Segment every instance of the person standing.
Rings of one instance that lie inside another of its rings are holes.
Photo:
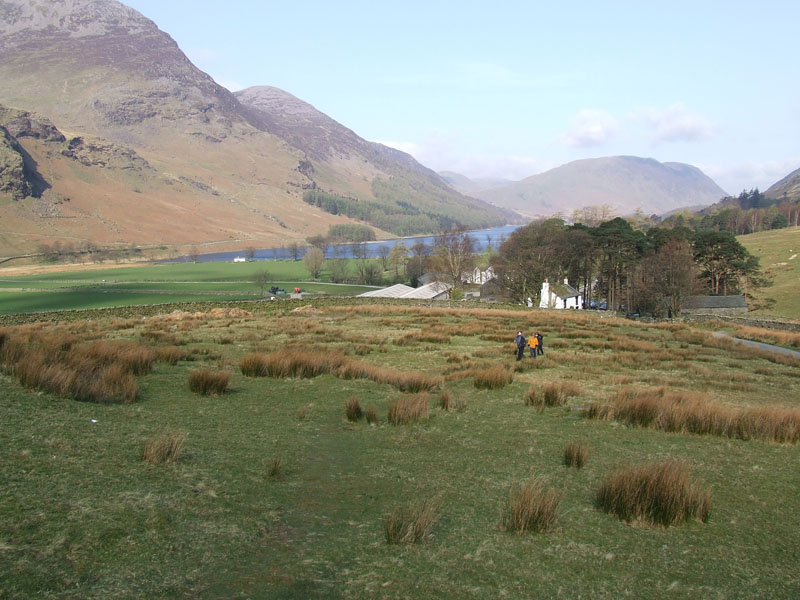
[[[524,350],[527,345],[527,341],[525,337],[521,331],[518,332],[515,338],[515,342],[517,347],[517,355],[516,360],[519,361],[523,358]]]
[[[535,333],[538,342],[537,345],[537,352],[540,356],[544,354],[543,349],[543,335],[539,332]]]
[[[537,355],[538,339],[538,334],[533,334],[529,339],[528,343],[529,347],[530,357],[535,359]]]

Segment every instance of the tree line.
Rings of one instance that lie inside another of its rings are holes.
[[[618,217],[591,226],[581,223],[569,225],[559,218],[536,221],[514,231],[490,260],[498,280],[512,301],[526,303],[530,300],[537,303],[542,281],[560,282],[564,277],[582,294],[585,305],[593,299],[606,300],[609,309],[657,314],[678,313],[682,297],[695,294],[721,295],[740,294],[749,295],[756,288],[768,284],[761,273],[758,260],[744,248],[730,231],[704,227],[701,219],[695,229],[686,224],[669,223],[644,230],[634,228],[629,221]]]

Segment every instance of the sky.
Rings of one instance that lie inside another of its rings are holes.
[[[795,0],[678,0],[667,2],[573,0],[569,2],[508,0],[368,0],[280,0],[122,0],[168,32],[194,64],[232,92],[259,84],[278,87],[309,103],[364,138],[404,150],[435,171],[454,171],[471,178],[521,179],[578,159],[618,155],[630,155],[691,164],[701,169],[731,195],[757,187],[762,191],[800,166],[800,49],[796,35],[800,4]]]

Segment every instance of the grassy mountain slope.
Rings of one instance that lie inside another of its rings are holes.
[[[800,169],[797,169],[767,189],[764,193],[767,197],[778,199],[800,200]]]
[[[618,156],[575,161],[504,187],[490,189],[477,193],[478,197],[497,205],[513,209],[529,216],[539,216],[562,212],[568,213],[581,207],[608,204],[621,214],[631,214],[639,207],[647,214],[659,214],[684,206],[709,204],[728,194],[697,168],[679,163],[661,163],[656,160],[629,156]]]
[[[770,298],[775,300],[775,304],[758,312],[800,320],[800,258],[800,227],[791,227],[744,235],[737,238],[751,254],[759,258],[762,269],[773,282],[772,286],[756,292],[757,299]]]
[[[325,232],[331,224],[353,222],[345,217],[325,213],[301,201],[304,189],[322,189],[355,197],[374,198],[373,181],[380,179],[404,181],[404,193],[432,186],[447,190],[447,203],[435,199],[427,192],[408,194],[408,202],[433,201],[433,211],[452,212],[451,201],[467,226],[489,226],[507,221],[506,213],[450,191],[442,181],[407,155],[368,143],[348,130],[347,147],[340,146],[338,130],[332,138],[314,121],[307,128],[292,117],[290,108],[270,113],[246,105],[192,64],[168,35],[139,13],[115,1],[70,0],[54,4],[11,0],[0,3],[0,104],[26,114],[36,123],[52,123],[64,140],[45,140],[29,135],[3,136],[1,166],[7,179],[19,170],[19,157],[28,155],[27,164],[42,178],[38,190],[11,189],[24,185],[18,173],[0,194],[0,254],[29,251],[44,241],[111,244],[210,244],[234,248],[249,245],[270,245]],[[323,124],[336,123],[320,114]],[[127,155],[131,164],[119,165]]]

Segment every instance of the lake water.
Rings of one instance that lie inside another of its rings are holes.
[[[495,249],[519,226],[511,225],[501,227],[467,232],[474,238],[477,253],[484,252],[489,244]],[[376,258],[380,256],[380,248],[384,246],[390,249],[399,243],[403,243],[408,249],[419,241],[431,247],[436,237],[428,235],[367,242],[365,244],[367,258]],[[255,250],[254,260],[273,260],[291,258],[287,248],[267,248]],[[230,262],[237,257],[244,257],[244,250],[239,251],[204,254],[199,255],[198,262]],[[348,243],[330,246],[325,258],[353,258],[354,244]],[[189,257],[180,257],[169,262],[189,262]]]

